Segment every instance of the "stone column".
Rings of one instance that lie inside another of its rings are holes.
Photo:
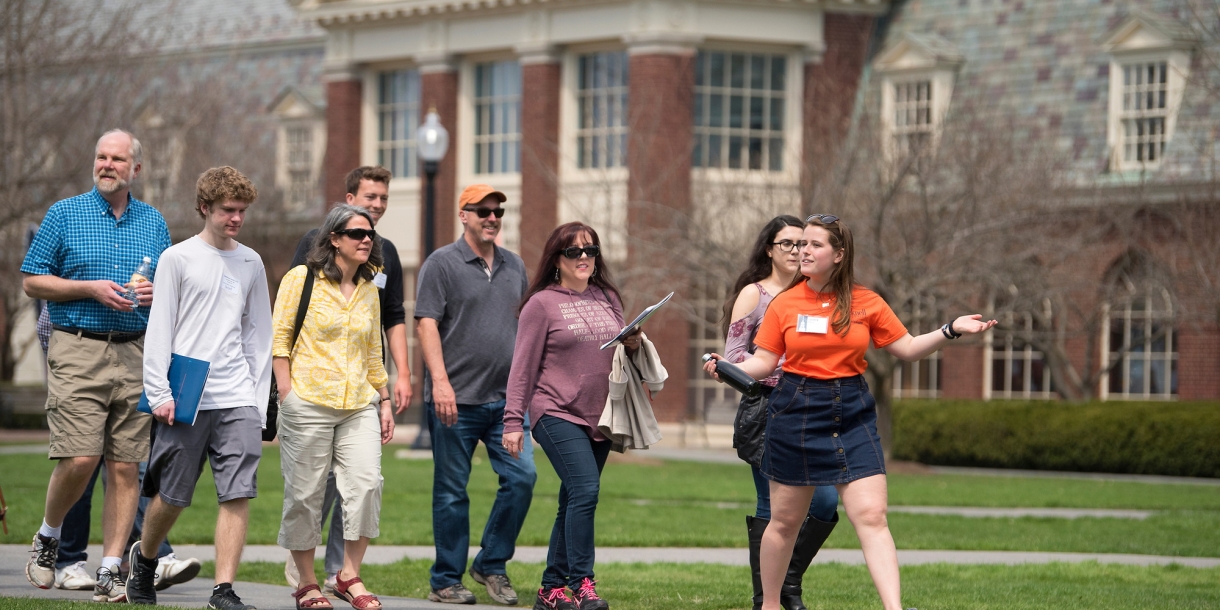
[[[543,248],[550,233],[559,223],[559,152],[561,67],[558,53],[548,47],[522,52],[520,58],[522,74],[521,121],[521,153],[520,252],[527,269],[532,274],[543,255]]]
[[[671,290],[676,292],[675,300],[648,322],[645,332],[656,346],[669,375],[664,391],[657,396],[653,409],[660,421],[680,421],[686,418],[689,404],[689,380],[693,367],[689,345],[691,328],[682,311],[682,301],[690,296],[689,277],[669,253],[673,245],[684,243],[691,207],[691,152],[695,45],[651,40],[631,44],[629,63],[628,219],[630,277],[641,279],[628,288],[639,295],[662,296]]]

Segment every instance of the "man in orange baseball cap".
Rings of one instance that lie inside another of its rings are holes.
[[[506,196],[487,184],[468,185],[459,198],[459,218],[464,228],[461,238],[431,253],[420,269],[415,310],[417,331],[427,369],[423,396],[428,417],[434,459],[433,520],[436,560],[431,569],[429,601],[472,605],[477,599],[461,582],[466,571],[470,536],[468,485],[474,449],[482,440],[493,468],[500,478],[500,487],[482,535],[483,547],[469,566],[469,574],[498,603],[515,606],[519,600],[506,573],[506,562],[513,557],[517,538],[529,508],[536,476],[531,443],[526,443],[519,460],[513,459],[501,445],[507,385],[517,329],[517,308],[529,285],[521,257],[495,244],[505,211]]]

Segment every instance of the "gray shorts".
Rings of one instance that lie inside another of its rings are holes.
[[[260,414],[255,406],[199,411],[194,426],[179,423],[169,426],[159,422],[154,422],[152,448],[147,470],[143,480],[141,495],[149,497],[159,494],[163,502],[180,507],[189,506],[206,457],[213,473],[219,502],[242,498],[257,497],[257,473],[262,447]]]

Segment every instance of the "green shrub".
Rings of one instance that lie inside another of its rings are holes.
[[[896,402],[893,411],[893,456],[897,459],[936,465],[1208,477],[1220,477],[1220,402],[1112,402],[1074,403],[1039,401],[903,401]]]

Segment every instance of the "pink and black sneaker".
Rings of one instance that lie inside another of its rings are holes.
[[[577,610],[608,610],[609,606],[608,602],[600,598],[595,589],[595,581],[587,577],[582,580],[580,587],[575,591],[573,601]]]
[[[576,606],[574,605],[563,587],[558,587],[549,589],[539,588],[538,595],[532,610],[576,610]]]

